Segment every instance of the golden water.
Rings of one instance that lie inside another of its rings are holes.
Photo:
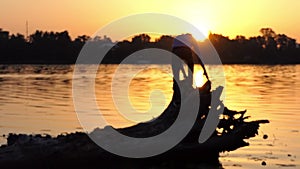
[[[234,65],[224,65],[226,77],[226,97],[225,104],[229,109],[240,110],[247,109],[251,119],[270,119],[270,124],[262,125],[258,136],[249,140],[251,145],[232,152],[222,153],[220,160],[224,168],[228,169],[239,168],[300,168],[299,158],[300,154],[300,99],[300,65],[274,66]],[[0,65],[0,134],[17,133],[46,133],[56,135],[65,132],[82,131],[74,109],[72,95],[72,82],[78,81],[84,85],[84,78],[72,79],[74,65],[51,65],[47,66],[37,65]],[[172,96],[172,86],[171,67],[164,65],[128,65],[123,76],[115,81],[116,92],[127,89],[119,88],[125,81],[128,74],[142,69],[130,83],[129,96],[117,95],[113,98],[123,100],[128,99],[137,112],[133,112],[130,116],[124,117],[118,112],[111,94],[111,80],[117,67],[116,65],[102,65],[95,81],[96,97],[98,108],[110,124],[116,127],[122,127],[134,124],[131,118],[140,121],[146,121],[158,116],[169,103]],[[5,143],[5,136],[0,140],[1,144]],[[261,165],[262,160],[266,162],[266,166]],[[268,135],[267,139],[262,138],[264,134]],[[87,111],[94,108],[87,107]],[[91,113],[90,116],[98,116]],[[213,66],[208,67],[213,70]],[[92,128],[98,126],[88,126]],[[103,123],[98,125],[102,127]]]

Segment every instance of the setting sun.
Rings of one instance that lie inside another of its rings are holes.
[[[193,25],[199,30],[197,31],[200,31],[202,35],[199,35],[196,33],[191,32],[197,41],[203,41],[208,38],[210,31],[208,27],[208,25],[198,24],[200,25],[195,24],[197,25]]]

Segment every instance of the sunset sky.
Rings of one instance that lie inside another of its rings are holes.
[[[149,1],[135,0],[113,0],[109,1],[105,0],[91,0],[87,1],[77,0],[45,0],[41,1],[31,0],[1,0],[0,11],[0,28],[11,32],[25,34],[26,30],[25,24],[27,19],[29,23],[29,34],[37,30],[59,31],[68,30],[73,38],[79,35],[91,35],[105,25],[115,20],[129,15],[150,12],[169,14],[178,17],[187,21],[206,33],[211,32],[225,35],[233,38],[237,35],[255,36],[259,35],[259,29],[263,27],[271,27],[277,33],[283,33],[300,41],[300,0],[258,0],[246,1],[228,0],[169,0],[153,0]]]

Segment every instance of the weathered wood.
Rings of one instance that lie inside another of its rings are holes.
[[[124,168],[121,166],[127,166],[141,168],[141,166],[159,166],[163,165],[182,166],[182,161],[190,163],[208,162],[216,164],[218,163],[219,152],[228,151],[232,151],[238,148],[249,145],[244,139],[253,137],[258,133],[259,125],[264,123],[268,123],[268,120],[260,120],[249,122],[244,121],[246,111],[232,111],[225,107],[218,126],[218,130],[203,144],[198,144],[198,138],[209,111],[209,104],[201,104],[198,117],[192,129],[184,139],[177,145],[170,150],[158,156],[144,159],[133,159],[125,158],[109,153],[98,146],[84,133],[72,133],[55,137],[36,135],[10,134],[8,137],[8,144],[0,148],[0,164],[1,168],[6,167],[12,168],[29,167],[40,167],[53,166],[49,168],[62,168],[66,167],[81,168],[87,165],[95,167],[118,168]],[[175,103],[174,98],[164,112],[157,118],[149,122],[141,123],[130,127],[115,129],[123,134],[134,137],[150,137],[161,133],[170,127],[176,119],[179,113],[180,103]],[[209,103],[210,95],[202,95],[201,99],[206,99],[206,103]],[[118,164],[114,163],[118,160]]]

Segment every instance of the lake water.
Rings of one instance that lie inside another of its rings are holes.
[[[300,168],[300,98],[300,65],[268,66],[242,65],[225,65],[224,69],[226,77],[226,97],[225,104],[229,109],[240,110],[247,109],[251,119],[267,119],[271,122],[261,126],[258,136],[249,140],[250,146],[242,148],[232,152],[221,153],[220,161],[225,169],[244,168]],[[72,96],[72,83],[80,81],[84,87],[84,77],[73,77],[74,65],[0,65],[0,135],[6,135],[10,133],[44,133],[55,135],[65,132],[83,131],[78,121],[74,108]],[[102,65],[95,81],[95,96],[98,104],[98,108],[110,124],[116,127],[122,127],[131,125],[138,121],[146,121],[158,116],[169,103],[172,96],[172,86],[171,67],[164,65],[127,65],[126,70],[115,82],[117,93],[127,89],[117,87],[123,85],[128,74],[141,70],[131,81],[128,92],[129,96],[120,95],[113,98],[121,100],[128,99],[134,108],[138,111],[125,118],[119,113],[111,94],[111,84],[117,65]],[[91,116],[96,116],[94,108],[86,107]],[[0,143],[3,144],[7,141],[2,136]],[[264,134],[268,135],[268,139],[263,139]],[[261,165],[262,161],[266,161],[266,166]],[[209,69],[215,69],[212,65]],[[91,124],[90,128],[96,127]],[[98,125],[102,127],[103,123]]]

